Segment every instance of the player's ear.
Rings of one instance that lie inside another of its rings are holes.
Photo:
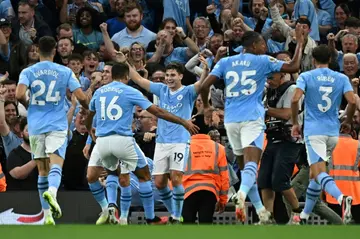
[[[184,79],[183,78],[183,74],[179,74],[180,80]]]
[[[56,54],[56,49],[55,47],[52,51],[52,56],[54,57]]]

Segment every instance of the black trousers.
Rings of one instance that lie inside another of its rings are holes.
[[[302,144],[298,144],[291,142],[286,141],[275,143],[269,141],[265,149],[262,157],[261,162],[258,178],[258,185],[260,189],[271,189],[276,192],[281,192],[290,189],[291,187],[290,183],[294,167],[300,155],[300,151],[303,146]]]
[[[199,224],[212,224],[213,220],[213,215],[215,210],[215,206],[217,202],[216,196],[210,191],[202,190],[193,193],[188,197],[184,201],[182,216],[183,216],[183,224],[194,224],[196,220],[198,213],[198,220]]]

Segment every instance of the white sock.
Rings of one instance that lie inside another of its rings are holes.
[[[58,189],[54,187],[49,187],[48,191],[56,198],[57,197],[57,193]]]
[[[344,195],[342,193],[337,199],[338,202],[340,206],[341,206],[343,199]]]
[[[102,212],[108,212],[108,207],[107,206],[103,208],[102,207]]]
[[[44,215],[44,217],[49,216],[47,215],[51,214],[50,209],[43,209]]]
[[[310,215],[305,213],[304,212],[303,210],[300,214],[300,218],[303,219],[304,219],[308,220]]]
[[[256,211],[258,215],[261,213],[267,212],[266,208],[263,206],[263,207]]]

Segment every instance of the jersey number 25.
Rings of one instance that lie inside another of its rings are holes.
[[[230,98],[231,97],[237,97],[241,94],[245,95],[249,95],[253,94],[256,90],[257,89],[257,85],[256,81],[248,77],[255,76],[256,74],[256,70],[252,70],[250,71],[242,71],[241,76],[241,80],[239,76],[239,74],[235,71],[231,71],[227,72],[226,76],[226,80],[233,80],[228,85],[226,88],[226,97]],[[246,89],[243,89],[239,91],[232,91],[233,88],[238,84],[239,80],[240,79],[240,82],[241,86],[246,87]]]

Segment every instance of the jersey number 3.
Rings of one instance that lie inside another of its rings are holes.
[[[123,111],[121,107],[117,104],[116,103],[119,97],[118,96],[114,96],[111,100],[108,106],[106,108],[106,97],[100,97],[101,109],[101,119],[104,120],[107,118],[107,119],[112,120],[118,120],[122,117]]]
[[[45,92],[46,90],[46,86],[44,82],[40,80],[36,80],[32,82],[31,87],[32,88],[34,88],[38,86],[40,87],[39,90],[34,93],[31,98],[31,104],[33,105],[37,105],[44,106],[46,102],[51,102],[57,104],[60,100],[60,93],[59,91],[53,92],[56,84],[56,81],[51,81],[48,88],[46,95],[45,100],[36,99],[42,96]]]
[[[326,112],[330,109],[332,105],[332,101],[329,97],[329,94],[332,93],[333,89],[332,87],[326,87],[323,86],[319,87],[319,90],[322,94],[322,100],[325,101],[325,105],[321,104],[319,104],[317,105],[319,110],[322,112]]]
[[[232,78],[232,80],[228,86],[226,88],[226,97],[237,97],[241,94],[245,95],[249,95],[253,94],[256,90],[257,88],[257,84],[255,80],[248,78],[255,75],[256,75],[256,70],[253,70],[249,71],[242,71],[241,76],[241,80],[238,73],[234,71],[231,71],[227,72],[226,77],[227,80]],[[238,83],[240,78],[240,85],[249,89],[243,89],[239,91],[241,92],[235,91],[231,91]]]

